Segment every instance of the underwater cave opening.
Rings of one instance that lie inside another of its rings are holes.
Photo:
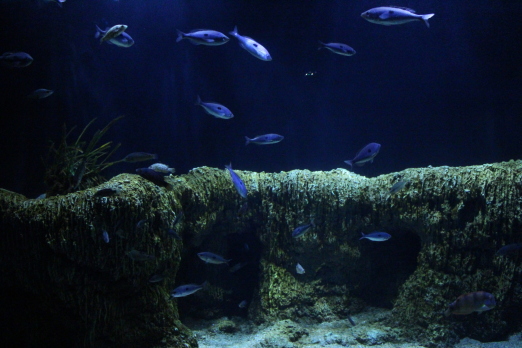
[[[247,317],[248,308],[259,280],[259,262],[262,251],[262,245],[259,239],[252,233],[245,232],[235,233],[219,233],[213,230],[198,247],[192,246],[185,249],[182,256],[182,261],[176,279],[176,286],[189,283],[200,284],[206,281],[206,286],[195,294],[177,299],[179,315],[181,320],[188,317],[195,319],[210,319],[227,316]],[[200,252],[213,252],[230,261],[226,264],[215,264],[205,263],[196,255]]]
[[[361,298],[370,306],[387,308],[391,309],[402,285],[415,270],[417,266],[417,258],[421,248],[421,240],[419,235],[415,231],[398,229],[396,230],[386,230],[393,236],[389,240],[382,242],[372,242],[368,240],[361,240],[361,263],[366,275],[360,282],[360,287],[353,292],[354,295]]]

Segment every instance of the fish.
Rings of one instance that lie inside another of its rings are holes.
[[[41,99],[46,98],[53,94],[54,92],[53,90],[45,89],[38,89],[34,91],[27,96],[30,99]]]
[[[155,256],[153,255],[148,254],[144,252],[136,250],[137,249],[133,249],[131,250],[126,252],[126,255],[135,261],[150,261],[155,259]]]
[[[384,7],[379,7],[373,8],[362,13],[361,16],[368,21],[372,23],[384,25],[396,25],[414,21],[423,21],[429,29],[430,26],[428,20],[436,14],[432,13],[430,14],[420,15],[416,14],[414,10],[404,7],[386,6]]]
[[[209,102],[203,102],[198,94],[197,99],[195,106],[196,105],[201,106],[207,113],[217,118],[226,119],[230,119],[234,117],[233,113],[226,107],[223,105],[217,103]]]
[[[283,140],[284,138],[283,136],[276,134],[266,134],[264,135],[257,136],[253,138],[249,138],[245,135],[246,143],[245,145],[252,143],[259,145],[275,144]]]
[[[148,221],[147,219],[143,219],[137,222],[139,223],[136,224],[136,228],[139,229],[143,228]]]
[[[205,286],[207,282],[205,281],[200,285],[194,284],[190,284],[182,285],[178,287],[171,291],[171,293],[170,293],[172,297],[184,297],[192,294],[199,290],[200,290]]]
[[[129,154],[121,161],[124,161],[128,163],[132,163],[157,159],[159,155],[155,154],[152,154],[144,152],[134,152]]]
[[[410,181],[400,181],[398,182],[397,182],[391,187],[389,191],[390,195],[392,195],[403,189],[409,182]]]
[[[228,42],[230,40],[227,36],[220,32],[212,30],[194,30],[188,33],[185,33],[180,30],[177,30],[178,38],[177,36],[176,42],[179,42],[184,39],[188,39],[192,44],[199,45],[215,46],[222,45]]]
[[[33,62],[33,58],[27,53],[23,52],[4,52],[0,57],[0,62],[5,66],[13,68],[20,68],[29,66]]]
[[[151,276],[148,281],[151,283],[157,283],[163,281],[165,277],[163,274],[155,274]]]
[[[241,179],[233,170],[231,164],[229,165],[225,165],[225,167],[228,171],[230,175],[233,184],[241,197],[246,199],[247,197],[247,191],[246,187],[244,183]]]
[[[378,241],[380,242],[385,241],[391,238],[391,235],[385,232],[374,232],[367,234],[363,234],[365,233],[361,232],[362,236],[359,240],[366,239],[373,241]]]
[[[320,41],[319,42],[320,45],[319,48],[320,49],[324,47],[332,52],[340,55],[349,56],[356,54],[356,51],[351,47],[345,44],[341,43],[324,43]]]
[[[56,3],[59,7],[62,7],[62,3],[63,3],[67,0],[42,0],[45,2],[52,2]]]
[[[135,42],[131,36],[125,32],[122,32],[122,33],[116,36],[104,41],[107,41],[107,43],[112,44],[119,47],[126,48],[131,47]],[[95,38],[97,39],[101,37],[102,36],[106,35],[110,28],[107,28],[105,31],[100,28],[96,25],[96,29]]]
[[[251,38],[246,36],[242,36],[238,34],[237,26],[235,26],[233,31],[230,32],[230,34],[238,39],[240,46],[255,57],[261,60],[266,61],[271,61],[272,59],[267,49],[257,42]]]
[[[122,34],[128,27],[127,25],[121,24],[117,24],[119,25],[115,25],[106,31],[100,38],[100,44],[106,41],[108,41]]]
[[[107,187],[109,188],[104,188],[97,191],[93,196],[94,197],[107,197],[117,195],[121,192],[121,188]]]
[[[489,310],[496,306],[496,301],[494,296],[490,293],[483,291],[478,291],[460,295],[455,301],[450,304],[444,314],[446,317],[452,314],[457,315],[465,315],[470,314],[474,312],[481,312]]]
[[[171,174],[175,173],[175,168],[169,168],[168,165],[167,165],[160,163],[157,163],[150,165],[148,168],[156,171],[162,173]]]
[[[167,236],[171,238],[172,238],[179,240],[183,240],[182,239],[177,232],[172,229],[168,228],[170,229],[167,229]]]
[[[295,228],[292,233],[292,237],[296,238],[301,236],[305,233],[311,228],[315,227],[313,220],[308,224],[301,225]]]
[[[506,245],[499,249],[495,254],[495,256],[503,256],[516,253],[522,249],[522,243],[516,243],[512,244]]]
[[[352,160],[345,161],[345,163],[349,165],[353,168],[353,165],[362,166],[368,162],[372,162],[379,152],[381,145],[377,143],[370,143],[361,149]]]
[[[248,264],[248,262],[240,262],[229,268],[229,272],[232,273],[233,273],[237,271],[242,268]]]
[[[201,252],[197,254],[199,258],[207,263],[218,264],[222,264],[227,263],[233,259],[225,259],[221,256],[210,252]]]
[[[298,262],[296,265],[296,273],[299,274],[305,274],[305,270]]]
[[[140,176],[153,183],[159,186],[164,187],[168,186],[168,183],[164,181],[165,173],[161,173],[149,168],[139,168],[135,170]]]
[[[108,232],[105,230],[103,230],[102,234],[102,238],[105,243],[109,243],[110,239]]]
[[[247,307],[248,302],[245,300],[244,300],[240,302],[238,306],[239,308],[243,308],[242,309]]]
[[[348,313],[347,318],[351,324],[352,326],[356,326],[356,324],[349,314]]]

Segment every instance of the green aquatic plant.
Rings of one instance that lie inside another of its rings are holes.
[[[90,121],[83,129],[78,137],[72,144],[68,140],[75,127],[72,127],[68,132],[65,124],[63,127],[63,133],[59,143],[51,142],[46,161],[45,183],[49,187],[47,191],[47,197],[65,194],[81,190],[98,185],[106,180],[99,174],[104,170],[112,165],[121,161],[117,161],[109,162],[108,160],[121,145],[112,146],[112,141],[99,145],[101,139],[110,128],[119,120],[124,116],[121,116],[114,119],[110,122],[102,129],[95,132],[90,141],[83,140],[88,129],[94,122],[96,118]]]

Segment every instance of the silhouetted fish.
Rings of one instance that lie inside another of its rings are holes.
[[[482,291],[473,292],[461,295],[452,303],[448,307],[444,314],[448,316],[452,314],[457,315],[465,315],[470,314],[474,312],[481,312],[489,310],[496,306],[496,301],[494,296],[490,293]]]
[[[502,256],[516,253],[522,249],[522,243],[513,243],[515,244],[511,244],[504,246],[497,251],[495,255],[496,256]]]
[[[182,285],[178,287],[171,291],[171,296],[174,297],[182,297],[190,295],[201,289],[205,286],[207,282],[206,281],[200,285],[194,284],[190,284]]]
[[[355,54],[356,52],[353,48],[345,44],[341,43],[324,43],[320,41],[319,40],[320,47],[319,45],[319,49],[323,48],[323,47],[329,50],[334,53],[341,55],[347,56],[351,56]]]

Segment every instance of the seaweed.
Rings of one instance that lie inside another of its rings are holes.
[[[97,130],[89,141],[83,140],[88,129],[94,122],[96,118],[90,121],[83,129],[80,134],[74,142],[70,144],[68,140],[74,128],[73,126],[69,131],[64,123],[61,141],[58,143],[51,142],[45,164],[46,169],[44,181],[48,187],[47,197],[66,194],[96,186],[106,181],[100,174],[105,169],[122,160],[109,162],[109,159],[120,146],[120,144],[113,146],[111,140],[99,146],[100,140],[111,127],[124,116],[120,116],[110,121],[102,130]]]

